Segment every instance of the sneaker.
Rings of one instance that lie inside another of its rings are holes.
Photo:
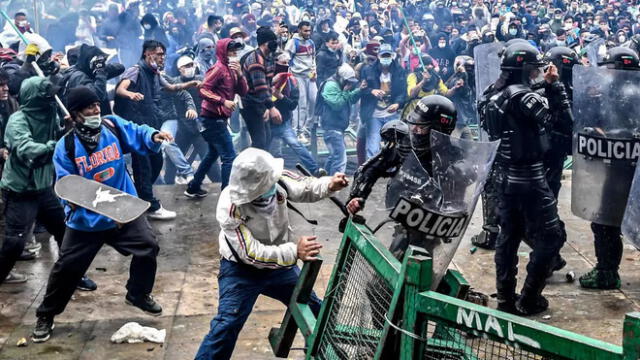
[[[580,277],[579,280],[580,284],[583,288],[608,290],[619,289],[621,286],[621,281],[618,272],[614,270],[605,270],[594,268],[589,272]]]
[[[77,285],[77,289],[83,291],[95,291],[97,288],[97,284],[92,280],[85,275],[81,278],[81,279]]]
[[[125,299],[125,303],[129,305],[134,306],[151,315],[158,316],[162,314],[162,308],[154,299],[151,295],[147,294],[140,298],[136,298],[127,293]]]
[[[306,146],[310,144],[310,141],[307,136],[303,133],[302,133],[298,135],[298,140],[302,145]]]
[[[54,318],[50,317],[42,316],[43,317],[38,317],[36,325],[32,333],[32,342],[39,343],[47,341],[50,337],[55,326],[54,323]]]
[[[176,176],[175,180],[175,184],[178,185],[184,185],[188,184],[187,178],[183,176]]]
[[[33,260],[37,258],[37,251],[30,251],[25,248],[20,255],[17,260],[20,261],[29,261]]]
[[[14,284],[25,283],[28,279],[26,275],[14,271],[10,271],[10,272],[6,278],[4,279],[4,283],[9,284]]]
[[[40,250],[42,246],[38,241],[37,243],[35,236],[32,236],[30,241],[28,241],[25,245],[25,250],[32,252],[36,252]]]
[[[547,310],[549,306],[549,302],[545,297],[541,295],[531,297],[521,296],[516,303],[516,308],[520,315],[525,316],[531,316],[536,315],[543,312]]]
[[[165,209],[161,206],[158,210],[154,211],[151,211],[147,213],[148,218],[158,220],[171,220],[176,218],[176,212],[167,210]]]
[[[189,198],[203,198],[207,196],[208,192],[200,187],[196,188],[190,186],[184,191],[184,195]]]

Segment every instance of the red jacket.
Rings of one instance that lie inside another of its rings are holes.
[[[228,67],[227,47],[232,39],[226,38],[218,41],[216,45],[216,51],[217,61],[213,67],[207,71],[202,85],[200,89],[200,94],[202,98],[201,116],[213,118],[230,118],[232,111],[224,106],[224,101],[227,100],[233,101],[235,95],[245,96],[248,90],[248,84],[244,77],[238,77],[236,73]]]

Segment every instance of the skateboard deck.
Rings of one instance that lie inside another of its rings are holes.
[[[107,185],[76,175],[69,175],[60,179],[56,182],[54,190],[58,197],[71,203],[89,210],[109,218],[118,223],[128,223],[136,219],[147,211],[150,206],[150,203]]]

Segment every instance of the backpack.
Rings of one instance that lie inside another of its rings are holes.
[[[75,136],[72,128],[65,134],[63,138],[65,150],[67,156],[71,162],[75,165],[77,171],[77,166],[75,163]],[[117,138],[121,148],[122,148],[122,143],[121,138],[120,131],[115,125],[113,119],[109,116],[105,116],[102,120],[101,128],[103,126],[113,133]]]

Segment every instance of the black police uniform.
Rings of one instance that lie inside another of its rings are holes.
[[[495,256],[499,308],[505,311],[532,314],[545,310],[549,305],[541,294],[552,259],[556,258],[565,240],[558,216],[556,199],[545,178],[544,154],[549,148],[546,128],[553,117],[547,99],[534,91],[523,79],[523,74],[528,75],[527,64],[540,65],[537,50],[530,45],[517,43],[505,49],[502,62],[503,73],[495,87],[497,91],[483,110],[486,118],[485,126],[492,140],[501,140],[493,171],[493,182],[498,200],[498,215],[500,227]],[[517,254],[521,239],[526,236],[535,244],[527,268],[527,275],[519,301],[516,296]],[[567,97],[562,85],[557,82],[547,87],[549,96]]]

